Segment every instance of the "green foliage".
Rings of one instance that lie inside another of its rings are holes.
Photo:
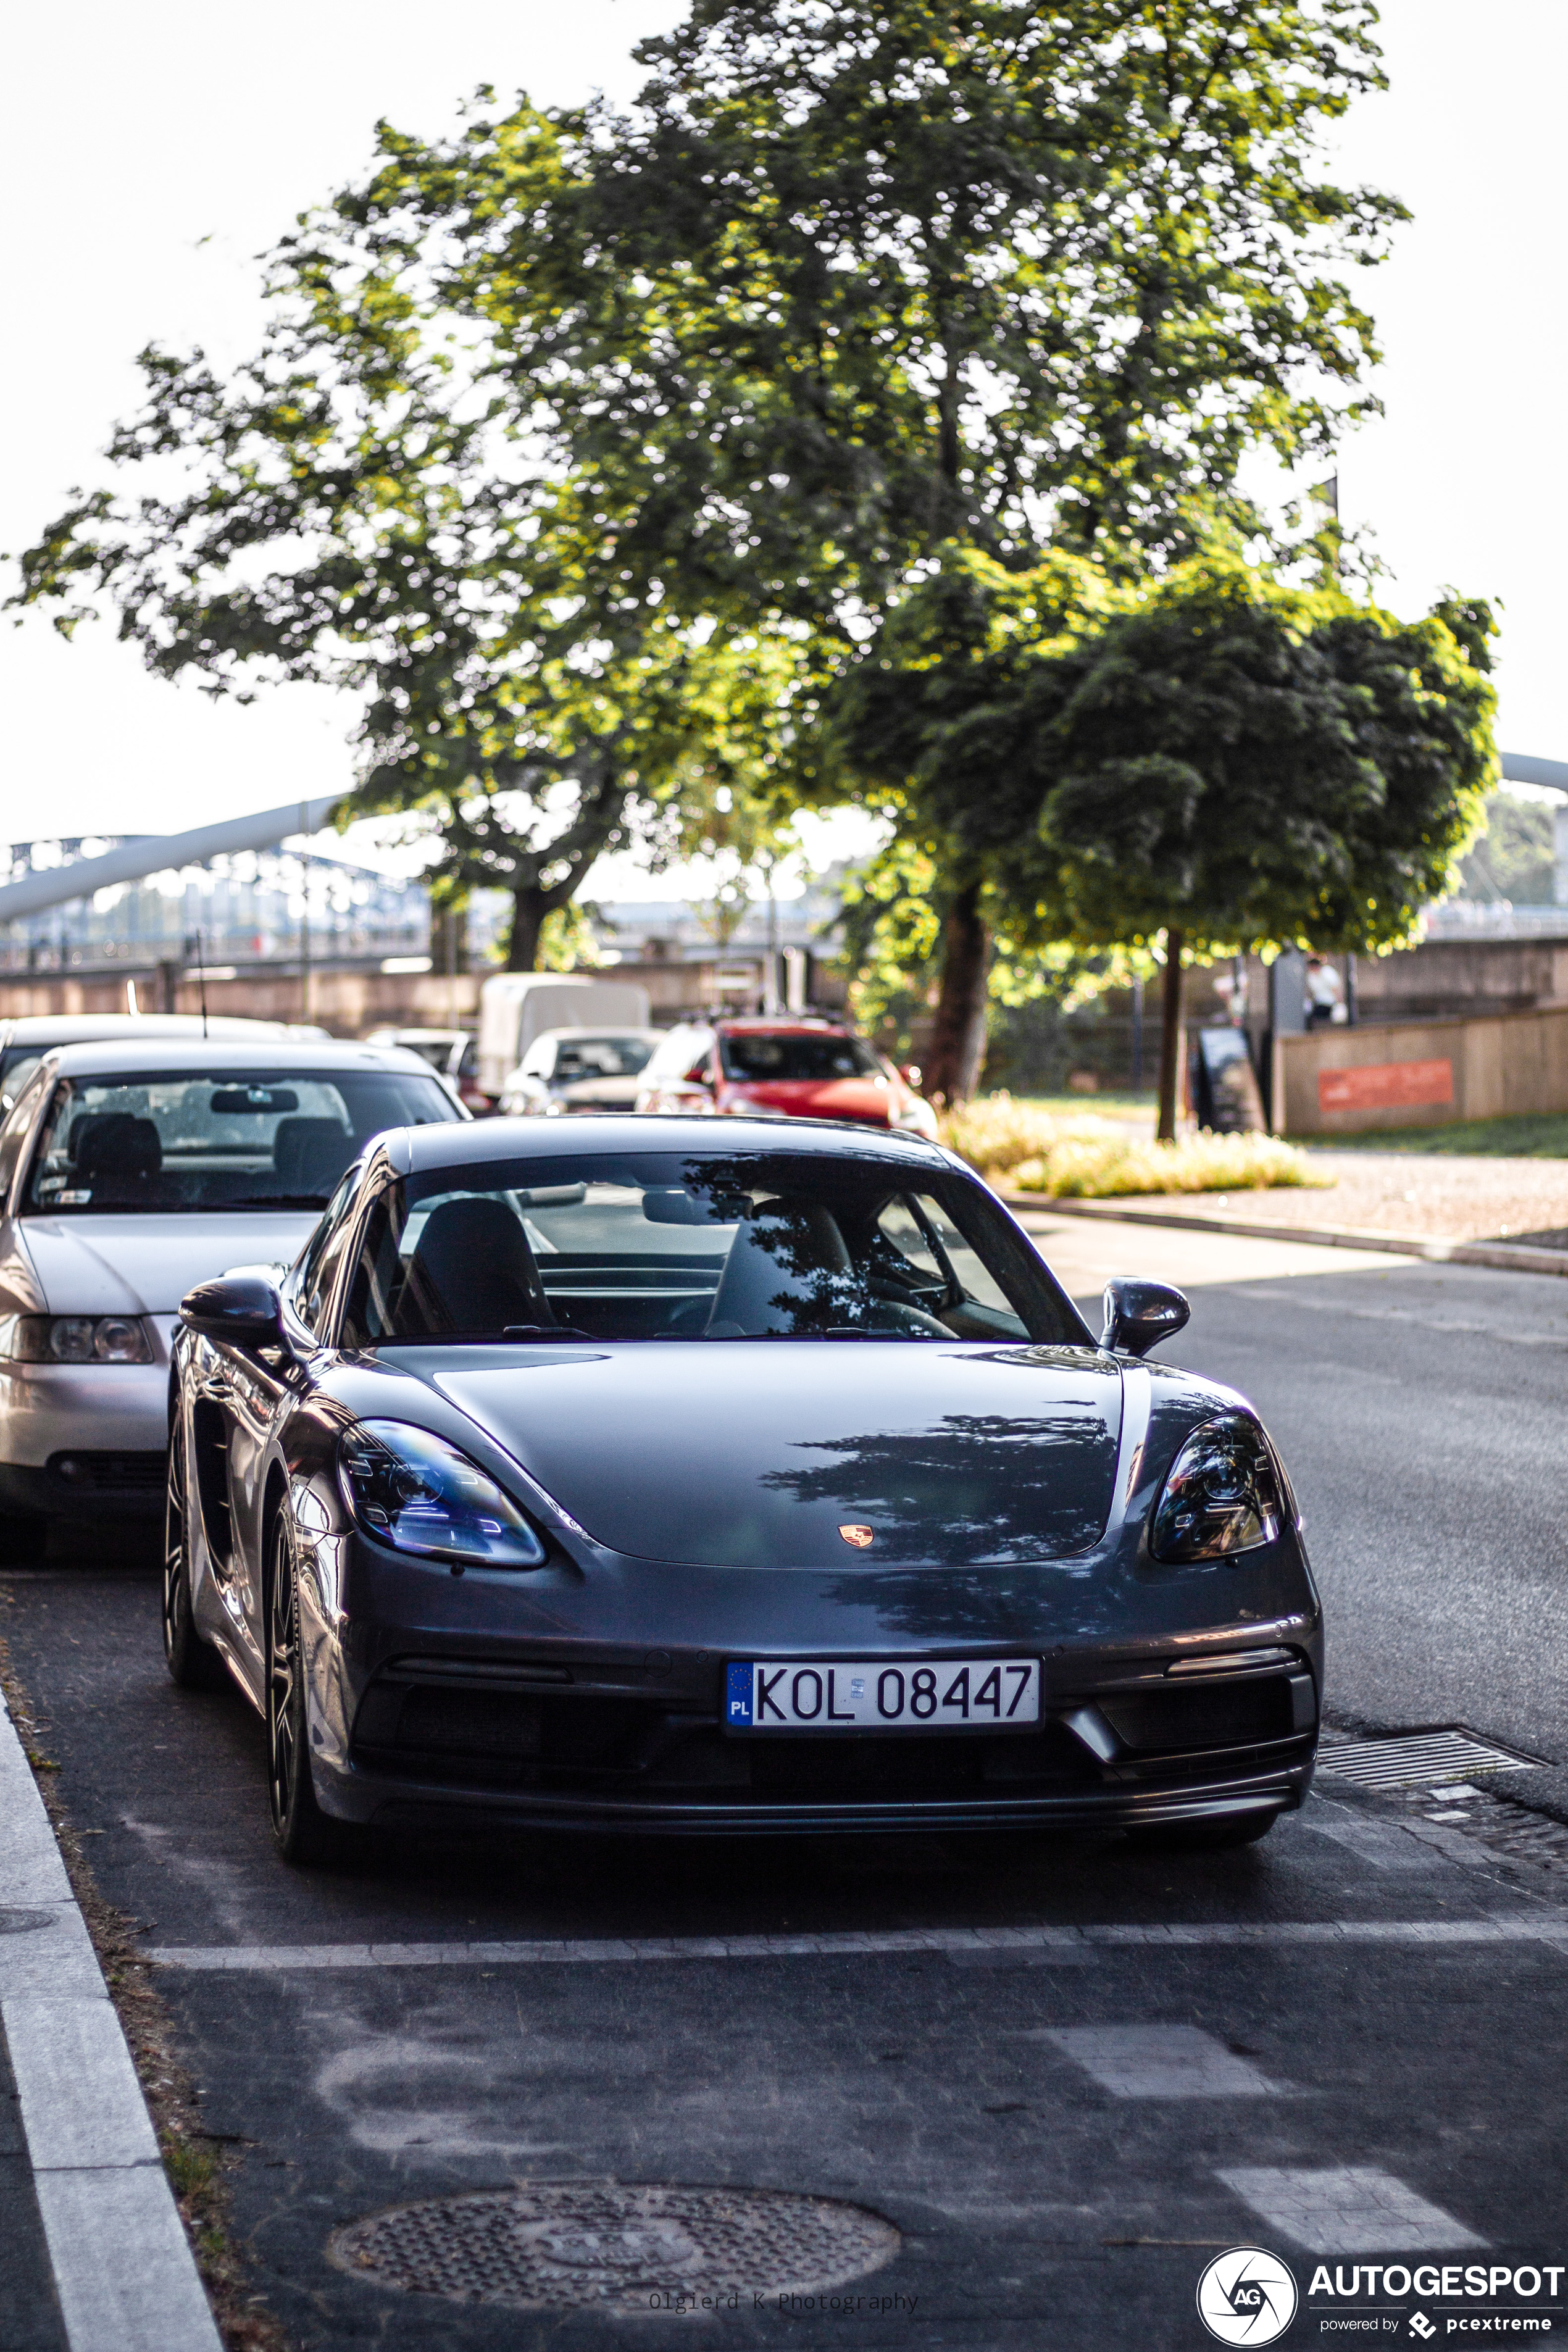
[[[1261,443],[1291,462],[1328,447],[1373,349],[1371,326],[1332,270],[1380,257],[1399,205],[1324,180],[1320,130],[1381,77],[1365,0],[1082,0],[1070,11],[1039,12],[1015,1],[699,0],[679,29],[637,51],[649,77],[630,110],[477,112],[456,139],[429,146],[384,132],[382,169],[313,236],[331,280],[346,249],[371,251],[395,284],[432,274],[446,299],[493,338],[499,372],[557,448],[564,504],[625,593],[653,583],[689,609],[784,613],[840,635],[909,584],[911,569],[953,538],[1026,564],[1054,537],[1131,563],[1189,548],[1194,513],[1257,523],[1235,480],[1241,455]]]
[[[900,793],[953,870],[984,876],[990,908],[1018,940],[1137,950],[1173,927],[1204,955],[1297,940],[1321,947],[1387,947],[1406,938],[1421,907],[1444,894],[1494,773],[1485,607],[1448,604],[1410,625],[1334,588],[1294,589],[1219,545],[1138,592],[1114,586],[1080,560],[1057,557],[1037,573],[1005,574],[968,552],[900,606],[833,706],[833,755],[877,792]]]
[[[1042,732],[1037,830],[1044,887],[1068,907],[1072,934],[1083,941],[1139,940],[1173,928],[1208,954],[1295,941],[1323,948],[1396,946],[1408,938],[1421,908],[1447,889],[1455,861],[1472,836],[1496,769],[1488,651],[1493,624],[1485,606],[1446,603],[1415,625],[1331,589],[1294,590],[1222,548],[1179,567],[1091,638],[1050,663],[1058,698]]]

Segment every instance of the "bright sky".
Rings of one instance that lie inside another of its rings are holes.
[[[19,550],[77,485],[103,478],[98,453],[113,419],[136,404],[135,352],[148,340],[204,347],[221,364],[254,341],[260,320],[254,255],[365,161],[378,116],[434,132],[480,80],[552,102],[633,86],[630,46],[679,14],[668,0],[576,0],[571,8],[501,0],[279,0],[266,14],[167,0],[140,10],[85,0],[72,9],[20,9],[10,18],[0,161],[0,216],[11,223],[7,294],[13,358],[0,383],[0,429],[13,459],[0,482],[0,549]],[[1344,128],[1342,170],[1394,190],[1416,216],[1365,289],[1388,358],[1378,386],[1388,414],[1351,439],[1339,461],[1343,519],[1372,527],[1390,574],[1379,593],[1405,614],[1420,613],[1446,583],[1503,604],[1500,740],[1509,750],[1568,760],[1559,616],[1559,552],[1568,538],[1568,467],[1557,415],[1568,328],[1562,299],[1561,91],[1568,68],[1568,12],[1559,0],[1493,0],[1481,26],[1471,0],[1392,0],[1383,14],[1392,91],[1365,103]],[[36,614],[16,629],[0,628],[7,837],[175,829],[347,785],[353,709],[325,691],[290,686],[244,709],[153,678],[102,625],[65,646]],[[620,861],[592,881],[594,896],[677,896],[679,877],[639,881]]]

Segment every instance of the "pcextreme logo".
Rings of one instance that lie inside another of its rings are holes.
[[[1197,2288],[1197,2306],[1200,2318],[1209,2334],[1226,2346],[1265,2346],[1274,2343],[1289,2326],[1297,2310],[1298,2292],[1295,2278],[1285,2263],[1273,2253],[1256,2248],[1236,2248],[1220,2254],[1205,2268]]]

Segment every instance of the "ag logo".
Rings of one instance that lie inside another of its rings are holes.
[[[1209,2263],[1201,2276],[1197,2293],[1198,2315],[1211,2336],[1227,2346],[1265,2346],[1274,2343],[1289,2326],[1297,2309],[1298,2291],[1292,2273],[1275,2254],[1255,2248],[1230,2249]]]

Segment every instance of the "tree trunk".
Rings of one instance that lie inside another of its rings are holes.
[[[1157,1139],[1174,1141],[1180,1090],[1180,1062],[1182,1041],[1183,933],[1173,926],[1165,933],[1162,1015],[1162,1047],[1159,1092]]]
[[[967,1099],[977,1084],[984,1052],[986,1030],[986,984],[990,941],[979,912],[980,885],[974,882],[960,892],[952,903],[944,923],[942,968],[939,1000],[928,1053],[924,1091],[950,1106]]]
[[[514,889],[511,893],[513,912],[509,940],[506,970],[514,972],[536,971],[542,926],[553,903],[552,894],[534,885]]]

